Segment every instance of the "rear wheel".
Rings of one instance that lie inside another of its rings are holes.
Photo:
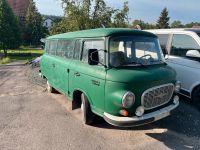
[[[196,106],[200,109],[200,86],[198,87],[194,90],[192,95],[192,99]]]
[[[81,107],[82,117],[83,123],[88,125],[92,123],[93,121],[94,114],[92,113],[90,105],[88,100],[86,96],[84,96],[86,95],[82,93],[81,96],[81,102],[82,100]]]
[[[55,90],[49,83],[47,79],[47,87],[46,87],[48,92],[50,93],[54,93],[55,91]]]

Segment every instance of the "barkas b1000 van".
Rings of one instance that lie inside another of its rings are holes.
[[[92,30],[88,30],[68,33],[52,36],[46,39],[45,46],[45,52],[41,60],[41,73],[47,80],[47,88],[49,92],[53,92],[54,89],[64,94],[72,101],[72,109],[82,108],[81,109],[83,121],[86,125],[92,123],[94,115],[95,114],[104,118],[110,124],[117,126],[131,127],[153,122],[163,118],[169,116],[174,109],[179,105],[179,98],[176,93],[180,90],[180,82],[176,81],[176,72],[163,62],[163,57],[159,43],[157,38],[154,34],[142,31],[129,29],[94,29]]]

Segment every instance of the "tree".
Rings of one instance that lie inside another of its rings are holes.
[[[192,28],[194,26],[200,26],[200,22],[192,22],[187,24],[186,23],[185,28]]]
[[[114,17],[114,26],[117,27],[127,27],[128,25],[128,11],[129,13],[128,1],[126,1],[125,3],[124,1],[123,9],[121,10],[117,10],[117,11]]]
[[[184,26],[181,21],[177,20],[176,19],[173,23],[172,21],[171,28],[183,28]]]
[[[155,29],[156,27],[156,25],[144,22],[145,21],[139,20],[134,20],[132,23],[131,28],[135,28],[138,24],[141,28],[142,29]]]
[[[38,11],[35,5],[35,1],[34,3],[33,0],[30,0],[30,2],[27,12],[25,22],[25,43],[28,44],[32,45],[37,46],[40,44],[40,39],[45,37],[45,35],[47,31],[43,25],[42,17]]]
[[[55,25],[51,30],[51,34],[54,34],[66,32],[80,30],[95,28],[99,28],[104,27],[108,28],[109,27],[127,27],[128,21],[128,2],[125,2],[122,10],[115,10],[112,8],[107,6],[104,0],[62,0],[63,6],[64,6],[65,16],[63,20]]]
[[[168,12],[167,8],[164,8],[161,13],[159,18],[157,22],[157,27],[161,29],[165,29],[170,28],[169,25],[170,16],[169,18],[168,16]]]
[[[15,48],[19,47],[20,43],[20,33],[19,22],[16,17],[13,13],[11,9],[5,0],[1,0],[0,3],[0,48],[4,50],[4,54],[6,58],[7,54],[7,49],[11,48]]]

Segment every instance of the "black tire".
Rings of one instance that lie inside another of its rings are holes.
[[[200,111],[200,86],[196,88],[195,87],[195,91],[194,89],[192,96],[192,99],[195,105],[196,107],[197,105],[197,107]]]
[[[47,87],[47,92],[52,93],[56,92],[55,91],[55,90],[49,83],[47,79],[47,85],[46,89]]]
[[[91,110],[90,105],[86,96],[84,96],[86,95],[82,93],[81,96],[81,101],[82,101],[81,105],[82,119],[84,124],[90,125],[93,121],[94,114],[93,113]]]

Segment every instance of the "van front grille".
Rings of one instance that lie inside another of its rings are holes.
[[[174,89],[174,85],[172,84],[164,84],[166,85],[162,85],[160,86],[154,87],[145,91],[142,96],[141,101],[142,99],[141,103],[142,101],[142,106],[144,106],[145,110],[147,110],[155,108],[165,104],[169,102],[172,97]]]

